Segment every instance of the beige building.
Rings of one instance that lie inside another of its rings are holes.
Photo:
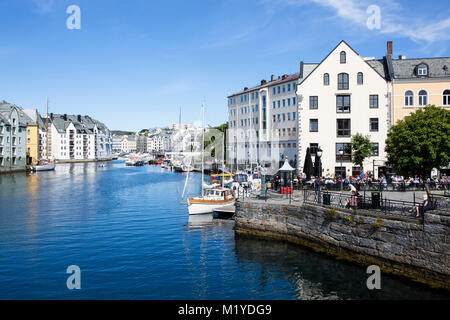
[[[392,70],[389,70],[392,84],[392,108],[391,113],[392,125],[418,109],[430,104],[446,108],[450,108],[450,58],[433,58],[411,59],[401,56],[397,59],[392,59],[388,52],[387,60],[388,64],[392,66]]]

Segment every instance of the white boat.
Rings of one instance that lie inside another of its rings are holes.
[[[204,183],[204,148],[202,147],[202,159],[201,174],[202,174],[201,181],[202,186],[201,188],[202,192],[200,197],[189,198],[189,196],[187,200],[188,204],[188,209],[189,215],[194,215],[212,213],[218,208],[226,206],[233,205],[236,199],[232,190],[223,187],[223,179],[222,182],[222,187],[205,188]],[[202,139],[202,146],[204,145],[204,106],[202,103],[202,124],[203,128]]]
[[[55,164],[53,163],[45,163],[47,164],[41,163],[43,164],[32,165],[32,170],[36,172],[39,171],[51,171],[55,169]]]
[[[220,188],[214,188],[208,189],[204,191],[204,195],[200,197],[190,198],[187,199],[188,203],[188,207],[189,215],[203,214],[212,213],[218,208],[234,205],[235,199],[233,192],[227,188]]]

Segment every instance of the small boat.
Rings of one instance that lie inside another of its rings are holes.
[[[218,188],[213,188],[205,190],[203,196],[200,197],[190,198],[187,199],[188,203],[188,207],[189,215],[213,213],[216,209],[227,206],[234,205],[235,201],[235,197],[231,189],[225,188],[220,187]]]
[[[35,165],[32,165],[32,170],[36,172],[41,171],[51,171],[55,169],[55,165],[54,163],[46,162],[41,162]]]

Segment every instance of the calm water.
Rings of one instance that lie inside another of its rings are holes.
[[[179,202],[185,179],[185,175],[164,171],[159,167],[126,167],[120,162],[113,162],[100,169],[97,164],[78,164],[58,165],[56,171],[33,174],[0,175],[0,299],[324,299],[400,299],[404,298],[419,299],[450,298],[448,294],[382,275],[382,291],[372,292],[365,287],[367,276],[363,268],[332,259],[289,244],[241,237],[234,234],[232,221],[211,220],[209,216],[189,219],[186,206]],[[69,265],[78,265],[81,269],[81,290],[68,290],[66,286],[66,270]],[[200,176],[192,177],[188,192],[192,194],[198,192]]]

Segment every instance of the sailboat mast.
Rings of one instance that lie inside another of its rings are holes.
[[[202,197],[204,194],[204,185],[203,187],[204,181],[204,137],[204,123],[205,119],[204,112],[204,103],[202,103],[202,162],[201,169],[202,173],[201,180],[202,189],[201,187],[202,193]]]
[[[48,163],[49,158],[48,154],[49,146],[49,141],[48,124],[48,104],[49,100],[47,96],[47,100],[46,117],[46,158]]]
[[[222,136],[222,187],[224,187],[224,183],[225,167],[225,163],[224,165],[225,159],[225,145],[224,143],[225,137],[224,133]]]

